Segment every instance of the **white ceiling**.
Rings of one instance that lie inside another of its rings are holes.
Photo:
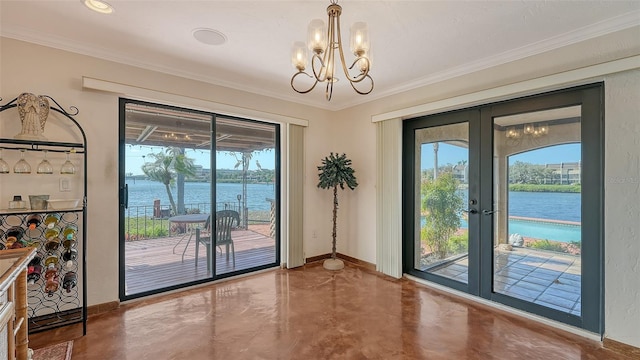
[[[80,0],[46,1],[0,1],[0,35],[7,37],[32,42],[211,83],[328,109],[340,109],[421,86],[519,59],[606,34],[640,25],[640,1],[341,1],[343,38],[348,51],[348,29],[354,21],[368,22],[372,46],[372,76],[375,82],[374,92],[368,96],[357,95],[345,80],[336,83],[330,104],[324,99],[324,87],[319,86],[311,93],[304,95],[294,93],[289,84],[295,70],[290,62],[291,45],[296,41],[305,41],[308,22],[316,17],[325,20],[328,0],[282,1],[195,1],[107,0],[116,10],[111,16],[95,13],[84,7]],[[227,36],[228,42],[220,46],[203,45],[192,38],[192,30],[202,27],[218,30]]]

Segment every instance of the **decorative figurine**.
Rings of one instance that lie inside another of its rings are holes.
[[[45,141],[48,139],[42,135],[49,112],[50,108],[48,99],[44,96],[37,96],[31,93],[21,93],[17,99],[17,105],[22,125],[21,133],[15,136],[14,139],[31,140],[36,140]]]

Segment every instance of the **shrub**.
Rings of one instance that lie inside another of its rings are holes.
[[[449,240],[460,227],[460,213],[463,207],[463,200],[457,189],[458,182],[451,173],[441,173],[435,180],[427,179],[421,183],[421,191],[422,201],[421,206],[422,212],[425,216],[426,224],[421,230],[422,239],[425,240],[428,246],[437,256],[440,259],[445,259],[451,250]]]
[[[448,246],[450,251],[456,254],[464,253],[468,253],[468,233],[464,233],[466,234],[457,235],[450,237],[448,241]]]
[[[556,242],[552,242],[546,239],[542,239],[544,240],[537,240],[531,243],[530,243],[529,247],[536,249],[542,250],[546,250],[560,252],[565,252],[565,248],[563,247],[561,243]]]
[[[568,185],[552,184],[509,184],[509,191],[526,192],[550,192],[573,193],[581,193],[581,185],[579,184]]]

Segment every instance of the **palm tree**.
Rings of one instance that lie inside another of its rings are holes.
[[[195,176],[195,167],[192,159],[185,156],[183,149],[175,147],[169,147],[163,152],[149,154],[153,161],[142,166],[142,170],[146,176],[153,181],[161,182],[165,187],[172,209],[172,214],[177,214],[177,208],[171,190],[170,186],[173,185],[178,174],[183,174],[187,178]]]
[[[322,165],[317,167],[319,179],[318,188],[327,189],[333,189],[333,194],[334,198],[333,205],[333,220],[332,243],[332,250],[331,261],[327,260],[324,264],[325,268],[333,270],[341,269],[344,265],[341,261],[336,259],[337,214],[338,204],[338,199],[337,195],[338,185],[343,191],[345,184],[349,189],[354,190],[358,185],[354,174],[354,170],[351,166],[351,160],[347,158],[345,154],[337,155],[332,152],[330,155],[322,160]]]

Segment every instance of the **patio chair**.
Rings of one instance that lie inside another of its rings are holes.
[[[222,210],[216,212],[216,240],[215,244],[218,248],[225,244],[226,250],[226,260],[229,261],[229,249],[230,247],[233,261],[233,266],[235,269],[235,255],[233,239],[232,240],[231,231],[235,222],[236,226],[239,226],[240,222],[239,213],[232,210]],[[196,268],[198,264],[198,259],[199,245],[204,243],[207,253],[207,265],[208,271],[211,271],[211,250],[212,246],[211,241],[211,231],[210,216],[202,229],[196,228],[196,251],[195,255],[196,259]]]

